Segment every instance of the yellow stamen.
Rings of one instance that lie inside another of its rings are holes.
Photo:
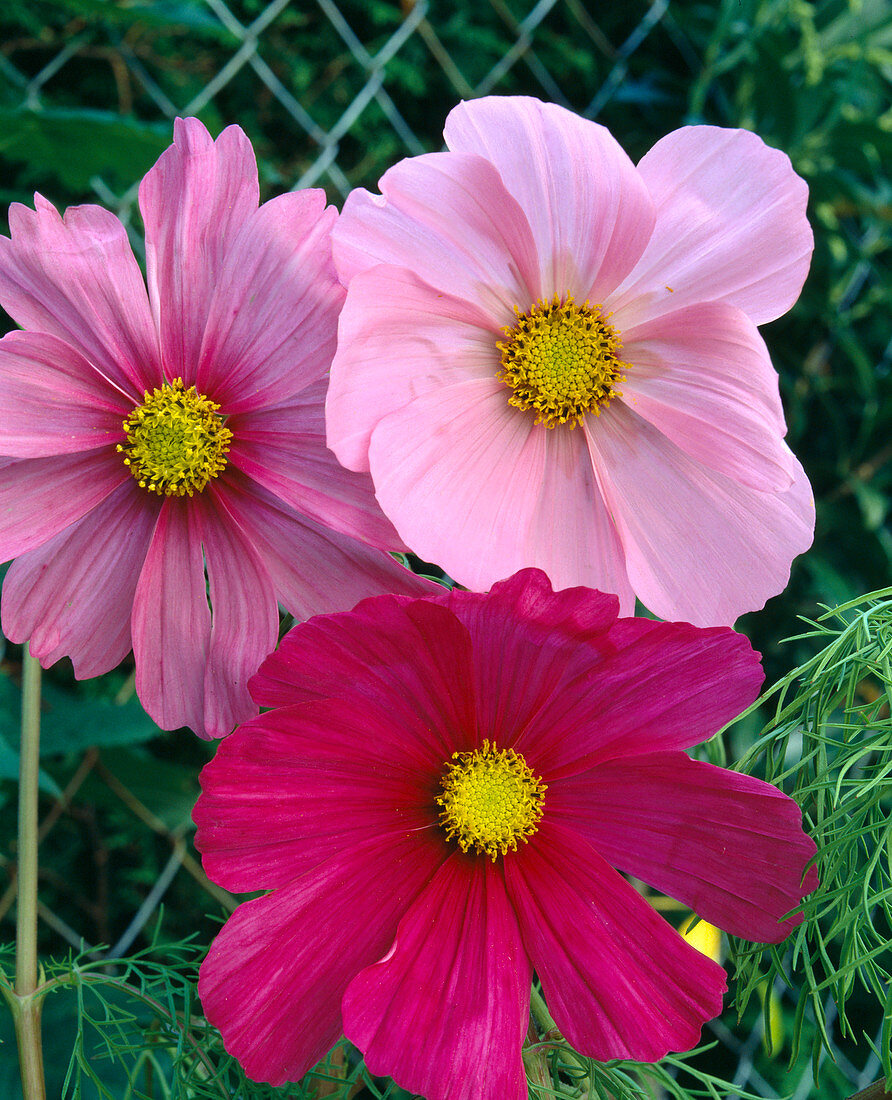
[[[144,402],[122,422],[128,440],[117,447],[141,488],[160,495],[183,496],[203,491],[207,484],[225,468],[232,434],[218,414],[220,406],[196,391],[194,385],[186,389],[180,377],[165,383],[150,394],[146,390]]]
[[[571,429],[582,423],[586,413],[600,414],[614,396],[622,396],[616,385],[625,380],[622,369],[629,366],[618,359],[622,344],[619,332],[607,323],[610,314],[604,315],[601,305],[577,305],[570,294],[564,303],[557,294],[551,302],[537,301],[525,314],[515,305],[516,323],[503,329],[508,339],[496,344],[501,354],[502,368],[497,377],[513,389],[509,404],[523,410],[536,409],[536,421],[551,429],[560,424],[569,424]]]
[[[480,748],[472,752],[454,753],[442,781],[442,793],[436,802],[441,806],[440,821],[449,839],[455,839],[465,853],[472,847],[495,861],[498,854],[517,849],[518,841],[527,842],[528,837],[535,833],[543,813],[542,803],[546,787],[530,769],[523,757],[512,749],[500,750],[486,739]]]

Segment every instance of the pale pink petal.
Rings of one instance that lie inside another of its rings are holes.
[[[329,861],[276,892],[241,905],[218,934],[200,970],[199,992],[206,1017],[221,1031],[226,1049],[239,1060],[249,1077],[276,1085],[300,1079],[335,1043],[342,1032],[341,998],[352,977],[388,951],[401,916],[435,873],[439,862],[432,848],[409,840],[347,847]]]
[[[131,399],[142,400],[144,390],[156,384],[160,374],[158,346],[143,278],[121,222],[111,213],[97,206],[87,205],[68,208],[63,219],[49,202],[36,194],[36,211],[14,202],[9,211],[11,239],[0,237],[0,303],[22,328],[49,333],[72,345]]]
[[[811,545],[814,526],[814,503],[810,486],[797,462],[793,486],[787,492],[773,493],[752,490],[690,458],[655,428],[619,401],[593,425],[585,426],[600,487],[618,529],[625,552],[629,579],[640,600],[655,614],[668,619],[681,619],[703,626],[732,623],[741,614],[758,609],[787,585],[792,559]]]
[[[92,510],[131,475],[116,453],[105,448],[84,453],[10,461],[0,466],[0,515],[3,519],[0,534],[0,561],[7,561],[41,545]]]
[[[130,620],[134,593],[160,506],[129,479],[85,516],[38,548],[18,558],[9,569],[2,587],[2,617],[4,634],[14,642],[29,643],[30,652],[47,668],[65,655],[70,657],[78,680],[99,676],[119,664],[131,649]]]
[[[547,793],[549,821],[561,821],[585,836],[610,864],[691,907],[700,917],[732,934],[752,941],[778,943],[802,920],[801,915],[779,922],[818,883],[813,867],[802,882],[806,863],[815,854],[816,844],[802,832],[802,814],[796,803],[768,783],[688,758],[684,753],[658,753],[602,764],[589,771],[551,784]]]
[[[204,683],[211,626],[198,522],[190,498],[167,497],[164,501],[134,597],[132,625],[133,648],[136,665],[136,690],[145,709],[162,730],[189,726],[200,736],[204,735]]]
[[[527,1086],[520,1051],[527,1028],[531,970],[498,865],[456,852],[401,919],[393,946],[381,961],[363,970],[350,984],[343,999],[344,1034],[361,1050],[371,1074],[391,1076],[402,1088],[423,1094],[429,1100],[478,1100],[482,1097],[526,1100]]]
[[[0,341],[0,451],[9,456],[31,458],[87,451],[124,441],[123,422],[134,404],[115,388],[72,346],[50,334],[13,331]]]
[[[228,423],[234,435],[228,458],[232,464],[295,510],[329,527],[381,549],[400,551],[407,549],[375,498],[373,484],[368,474],[345,469],[327,447],[324,405],[327,379],[323,378],[293,398],[289,403],[232,417]]]
[[[387,553],[299,514],[258,486],[243,486],[233,477],[226,477],[227,505],[251,539],[272,579],[279,602],[299,621],[314,615],[345,610],[368,596],[394,592],[422,596],[438,589],[431,581],[415,575]]]
[[[495,168],[482,157],[457,153],[430,153],[403,160],[380,179],[381,196],[357,188],[348,197],[333,234],[335,262],[341,279],[347,286],[356,274],[380,263],[408,268],[430,285],[473,303],[510,324],[515,304],[527,309],[542,293],[536,250],[527,217],[505,188]]]
[[[196,380],[200,392],[211,393],[227,414],[233,414],[283,402],[327,374],[335,350],[338,315],[345,296],[332,262],[330,233],[338,214],[334,207],[327,207],[323,190],[306,190],[273,198],[248,217],[228,247],[210,305]]]
[[[482,155],[496,167],[507,191],[517,200],[532,229],[539,256],[543,298],[573,293],[581,303],[585,298],[600,303],[630,272],[646,246],[654,223],[653,203],[634,165],[606,128],[553,104],[526,97],[486,97],[459,104],[447,118],[444,135],[451,150]]]
[[[788,311],[798,297],[808,271],[814,238],[806,217],[807,185],[793,170],[788,157],[747,130],[692,125],[661,138],[637,166],[657,209],[653,235],[639,262],[609,303],[619,324],[630,325],[702,301],[724,301],[743,310],[757,325],[774,319]]]
[[[786,432],[777,378],[764,343],[756,327],[740,310],[720,302],[700,303],[666,315],[623,334],[625,366],[621,400],[691,457],[740,483],[761,491],[783,491],[791,486],[798,464],[782,440]]]
[[[331,380],[326,402],[328,444],[344,465],[354,470],[368,470],[368,444],[373,428],[382,417],[403,407],[412,400],[435,389],[472,378],[493,379],[501,367],[496,342],[503,337],[498,324],[476,305],[433,289],[409,270],[382,265],[354,276],[340,320],[337,352],[331,367]]]
[[[244,223],[258,209],[259,191],[256,164],[250,142],[239,126],[227,127],[215,143],[198,119],[176,119],[173,142],[143,179],[139,189],[139,201],[146,232],[146,263],[152,308],[160,334],[165,374],[169,378],[182,377],[187,385],[194,382],[204,332],[214,292],[226,269],[227,251]]]
[[[204,681],[204,736],[221,737],[229,733],[237,723],[255,715],[257,710],[247,690],[247,679],[256,672],[263,658],[275,648],[278,632],[278,605],[271,578],[251,539],[239,526],[228,507],[225,491],[217,491],[213,485],[192,503],[198,515],[206,564],[212,619]]]
[[[536,835],[515,858],[505,860],[506,884],[520,924],[524,945],[539,978],[550,1010],[560,1031],[577,1051],[601,1061],[620,1058],[655,1062],[671,1051],[684,1051],[697,1045],[703,1024],[720,1013],[727,980],[721,967],[689,945],[646,901],[575,832],[556,824],[542,823]]]
[[[215,757],[201,772],[203,793],[192,815],[198,827],[195,842],[207,873],[226,889],[240,891],[279,887],[344,851],[363,845],[409,839],[418,845],[433,846],[443,859],[452,849],[438,825],[428,777],[441,774],[452,747],[444,752],[422,721],[401,704],[398,718],[367,698],[348,700],[338,698],[281,707],[246,722],[220,744]]]

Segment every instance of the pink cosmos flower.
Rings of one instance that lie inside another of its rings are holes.
[[[148,712],[164,729],[188,725],[203,736],[221,736],[255,712],[245,683],[277,641],[279,599],[297,618],[352,606],[360,597],[384,591],[419,592],[419,582],[380,549],[403,546],[375,502],[370,480],[342,469],[325,446],[323,404],[343,293],[331,264],[330,233],[337,216],[319,189],[283,195],[258,208],[258,177],[251,145],[239,127],[228,127],[215,143],[196,119],[177,120],[174,142],[140,184],[140,205],[145,224],[148,291],[120,220],[97,206],[72,207],[63,218],[38,194],[34,211],[15,203],[10,210],[11,240],[0,236],[0,303],[23,328],[0,340],[0,454],[14,460],[0,463],[0,561],[16,558],[2,586],[2,624],[9,639],[25,642],[45,666],[69,654],[78,678],[103,674],[134,648],[137,691]]]
[[[327,404],[328,443],[349,469],[370,471],[381,506],[409,546],[469,588],[482,591],[522,566],[540,566],[559,588],[582,584],[618,594],[623,612],[632,612],[635,594],[657,615],[704,625],[729,624],[785,587],[792,558],[811,545],[814,505],[805,473],[787,447],[777,377],[757,327],[791,308],[807,274],[813,239],[805,214],[807,189],[785,156],[748,131],[694,125],[662,138],[636,167],[605,128],[538,99],[492,97],[461,104],[449,114],[444,134],[450,151],[408,158],[383,175],[380,196],[359,189],[349,197],[334,234],[335,263],[348,288]]]
[[[654,1060],[697,1043],[703,1022],[721,1012],[724,970],[688,944],[618,872],[626,872],[683,901],[706,920],[747,939],[778,943],[802,917],[784,917],[817,882],[806,864],[815,851],[794,801],[762,781],[690,759],[682,750],[709,736],[754,699],[763,678],[757,653],[732,630],[618,617],[617,597],[579,588],[553,593],[545,574],[531,568],[479,595],[458,590],[428,599],[383,596],[297,626],[251,681],[254,698],[269,710],[234,732],[202,772],[196,838],[208,876],[229,890],[273,892],[240,905],[218,936],[201,970],[199,989],[205,1012],[251,1077],[277,1084],[300,1078],[344,1032],[363,1052],[369,1069],[433,1100],[526,1100],[521,1048],[528,1027],[531,978],[535,969],[557,1025],[574,1047],[592,1057]]]

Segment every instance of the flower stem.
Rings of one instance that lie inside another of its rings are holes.
[[[41,670],[38,662],[26,651],[23,657],[22,738],[21,736],[17,892],[17,938],[15,990],[17,1001],[13,1014],[19,1055],[24,1100],[45,1100],[46,1093],[44,1077],[40,1018],[43,996],[38,992],[37,929],[38,818],[39,739]]]

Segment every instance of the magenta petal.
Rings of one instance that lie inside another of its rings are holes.
[[[209,877],[229,890],[242,891],[282,886],[341,852],[361,845],[411,839],[417,845],[433,846],[443,859],[451,849],[438,825],[430,777],[440,777],[445,756],[422,721],[413,715],[396,715],[364,700],[335,699],[282,707],[245,723],[219,745],[216,756],[201,772],[202,793],[192,814],[198,827],[195,842]]]
[[[212,615],[204,688],[204,736],[223,737],[239,723],[257,712],[247,688],[247,680],[258,668],[264,657],[275,648],[278,631],[278,606],[271,579],[251,540],[240,528],[227,508],[226,494],[210,487],[208,492],[194,503],[201,522],[201,540],[205,555]]]
[[[146,232],[146,260],[150,300],[160,334],[167,378],[182,377],[187,385],[193,384],[211,301],[227,264],[227,251],[245,220],[257,211],[259,192],[256,165],[250,142],[238,126],[227,127],[215,143],[197,118],[176,119],[173,142],[143,179],[139,189],[139,201]]]
[[[780,942],[801,920],[802,915],[779,922],[818,883],[813,867],[802,881],[805,866],[816,850],[815,842],[803,833],[799,805],[768,783],[688,758],[684,753],[657,753],[646,756],[604,763],[584,773],[553,783],[547,792],[549,820],[561,820],[586,837],[608,862],[689,906],[704,919],[734,935],[761,942]]]
[[[124,440],[123,421],[134,405],[108,382],[77,350],[58,338],[44,333],[13,331],[0,340],[0,407],[4,411],[0,420],[0,452],[9,456],[31,458],[88,451]]]
[[[131,476],[118,455],[104,448],[80,454],[8,461],[0,466],[0,561],[7,561],[39,546],[91,511]]]
[[[198,523],[190,498],[167,497],[164,503],[135,593],[132,624],[133,647],[136,664],[136,690],[145,709],[162,729],[173,729],[186,725],[204,737],[204,682],[211,625]]]
[[[635,265],[647,242],[655,220],[651,198],[631,160],[606,129],[563,108],[528,97],[492,97],[460,103],[448,116],[444,133],[451,150],[482,155],[495,166],[507,191],[513,196],[529,221],[537,247],[542,278],[542,296],[574,294],[578,299],[602,302]]]
[[[306,190],[276,197],[252,213],[227,248],[225,264],[220,272],[209,309],[196,381],[198,390],[211,394],[227,413],[237,413],[283,402],[327,374],[335,350],[338,316],[344,297],[331,256],[330,233],[338,213],[333,206],[326,208],[324,191]]]
[[[343,999],[344,1033],[363,1053],[372,1074],[391,1076],[400,1086],[433,1100],[526,1099],[527,1088],[520,1050],[527,1027],[531,970],[498,866],[455,853],[401,919],[393,946],[381,961],[364,969],[350,984]]]
[[[226,1049],[237,1058],[251,1078],[278,1085],[301,1078],[339,1038],[342,1028],[340,1005],[343,992],[356,973],[382,956],[390,946],[399,920],[436,871],[439,860],[430,848],[411,841],[383,843],[375,842],[342,850],[339,855],[278,891],[241,905],[216,937],[200,970],[199,993],[206,1016],[222,1033]]]
[[[130,478],[89,513],[38,548],[18,558],[10,567],[2,588],[3,631],[12,642],[30,642],[30,652],[46,667],[69,655],[78,679],[101,675],[117,665],[131,649],[130,619],[134,593],[159,509]]]
[[[720,1013],[727,980],[721,967],[694,949],[613,869],[574,832],[560,825],[543,823],[533,840],[515,858],[505,859],[505,875],[509,895],[518,916],[525,948],[542,983],[548,1006],[559,1028],[575,1049],[600,1061],[622,1058],[656,1062],[670,1052],[690,1049],[698,1043],[703,1023]]]
[[[10,208],[9,217],[12,240],[0,236],[0,302],[22,328],[53,334],[75,348],[131,399],[142,400],[144,390],[157,383],[160,372],[158,345],[143,278],[121,222],[112,213],[91,204],[69,208],[62,219],[51,204],[37,194],[35,212],[15,202]]]

